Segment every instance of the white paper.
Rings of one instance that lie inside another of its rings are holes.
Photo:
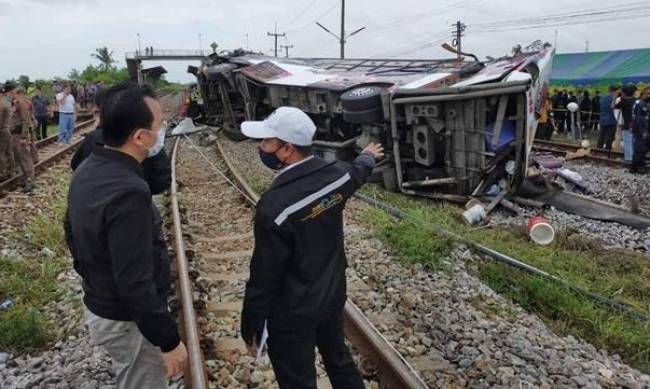
[[[265,319],[264,326],[262,336],[258,346],[257,351],[255,362],[255,365],[259,363],[263,355],[264,350],[266,347],[266,345],[268,337],[267,325],[267,321]]]

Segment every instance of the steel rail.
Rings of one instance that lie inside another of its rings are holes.
[[[406,220],[410,219],[421,224],[427,224],[433,228],[437,233],[461,243],[463,243],[473,248],[477,251],[497,261],[531,274],[541,277],[549,281],[554,282],[582,295],[603,306],[606,306],[618,312],[638,321],[645,322],[650,322],[650,316],[642,312],[631,306],[613,300],[598,294],[579,287],[565,280],[510,256],[493,249],[473,240],[457,234],[434,224],[421,219],[412,217],[402,210],[365,195],[357,193],[355,197],[371,206],[378,208],[399,219]]]
[[[35,164],[34,167],[35,175],[41,172],[61,157],[75,150],[85,139],[81,138],[62,148],[53,154]],[[8,191],[16,187],[20,182],[24,175],[21,173],[10,178],[0,183],[0,193],[3,192]],[[37,149],[42,149],[47,146],[55,140],[56,140],[57,134],[36,143]],[[93,124],[96,120],[92,119],[78,124],[75,128],[75,133]],[[54,139],[51,141],[48,139]]]
[[[171,159],[172,181],[169,195],[172,209],[174,246],[176,261],[178,283],[177,283],[180,296],[182,320],[185,344],[188,352],[188,366],[185,373],[185,379],[187,387],[195,389],[208,389],[207,373],[201,348],[197,317],[193,304],[193,290],[192,283],[189,277],[189,267],[185,251],[178,198],[178,189],[176,163],[180,138],[177,139],[174,145]]]
[[[623,159],[624,154],[623,152],[598,148],[590,148],[590,153],[580,158],[583,158],[616,166],[624,167],[630,164]],[[535,139],[533,146],[533,148],[537,150],[559,154],[562,154],[568,152],[575,152],[584,148],[580,145],[554,141],[550,141]],[[649,158],[650,154],[645,157]]]
[[[402,389],[423,389],[428,387],[424,381],[391,344],[380,333],[353,302],[347,300],[344,307],[344,328],[346,335],[362,354],[361,370],[367,374],[376,374],[379,378],[381,388]],[[251,187],[234,167],[230,160],[226,156],[221,142],[217,140],[217,147],[231,173],[243,191],[247,192],[251,204],[255,207],[260,197]]]
[[[36,144],[37,148],[40,148],[46,146],[55,142],[58,138],[58,134],[54,134],[44,139],[37,141]],[[91,113],[85,113],[77,116],[77,119],[83,121],[79,124],[85,124],[91,120],[94,120],[94,115]],[[78,128],[78,125],[75,129],[75,132]]]

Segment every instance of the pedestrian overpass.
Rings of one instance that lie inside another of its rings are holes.
[[[201,60],[211,53],[207,51],[201,50],[159,50],[151,48],[145,48],[144,52],[140,50],[125,53],[127,68],[132,79],[137,80],[139,84],[143,82],[142,67],[142,62],[146,61],[157,60]]]

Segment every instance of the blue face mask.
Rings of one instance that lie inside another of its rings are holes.
[[[278,170],[282,168],[285,164],[274,154],[278,151],[268,153],[260,148],[258,149],[260,158],[263,164],[269,168],[274,170]]]

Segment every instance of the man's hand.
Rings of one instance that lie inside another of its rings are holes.
[[[254,335],[251,343],[249,344],[247,344],[248,351],[250,356],[254,358],[257,356],[257,345],[256,336]]]
[[[173,350],[163,354],[163,358],[164,362],[167,372],[167,377],[175,379],[183,375],[183,372],[186,365],[188,356],[186,348],[183,342],[180,342],[178,346]]]
[[[384,150],[383,146],[379,143],[371,143],[361,152],[365,152],[370,154],[377,160],[378,160],[384,157]]]

